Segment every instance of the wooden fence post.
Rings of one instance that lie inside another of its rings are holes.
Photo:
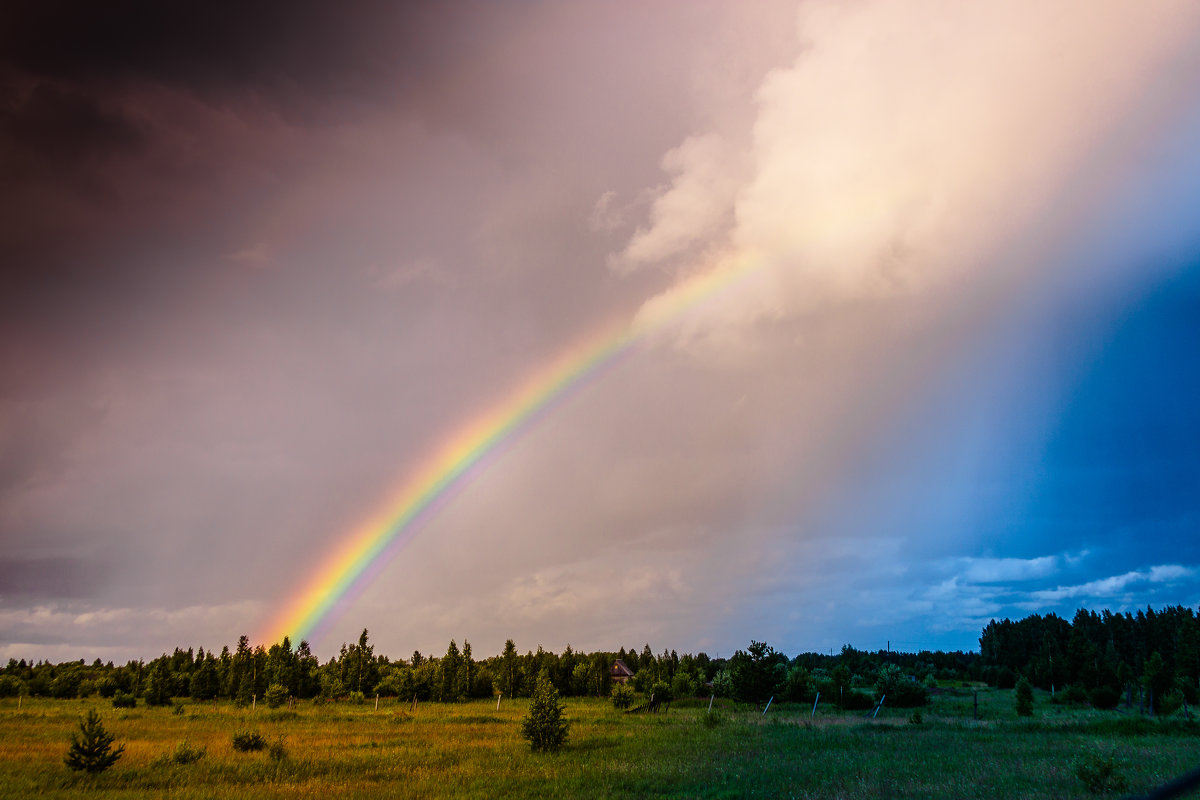
[[[811,717],[815,719],[815,713],[817,709],[819,701],[820,693],[821,692],[817,691],[814,702],[812,710]]]

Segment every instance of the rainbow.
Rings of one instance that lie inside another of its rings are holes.
[[[526,377],[520,385],[491,408],[467,422],[422,460],[423,465],[381,506],[382,511],[350,531],[267,625],[258,641],[275,642],[288,635],[293,643],[319,636],[340,610],[348,607],[391,558],[495,457],[537,418],[613,364],[647,336],[747,275],[748,268],[733,266],[696,276],[656,299],[654,306],[633,322],[609,326],[580,341]]]

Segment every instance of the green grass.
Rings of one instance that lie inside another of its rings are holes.
[[[98,699],[74,701],[24,700],[19,712],[14,699],[0,702],[0,797],[89,795],[109,798],[238,796],[253,798],[314,796],[377,797],[382,794],[417,797],[628,797],[655,796],[845,798],[1090,798],[1073,768],[1084,752],[1112,754],[1132,793],[1143,792],[1200,764],[1200,726],[1179,720],[1159,722],[1107,712],[1059,708],[1038,694],[1034,719],[1017,720],[1010,691],[980,691],[980,721],[972,720],[972,692],[960,689],[939,694],[923,712],[923,725],[907,724],[909,710],[884,709],[876,721],[822,706],[813,720],[810,706],[775,703],[765,717],[755,710],[717,701],[718,724],[704,724],[707,701],[678,702],[663,714],[624,715],[599,700],[565,700],[572,726],[567,748],[555,755],[533,755],[518,733],[527,701],[482,701],[453,705],[421,704],[414,713],[405,703],[302,705],[294,711],[242,710],[228,704],[188,704],[180,716],[167,708],[119,710]],[[70,773],[61,762],[71,733],[89,706],[98,709],[106,728],[127,747],[123,758],[109,771],[93,777]],[[231,734],[238,730],[258,731],[270,743],[282,742],[286,756],[234,751]],[[179,765],[169,758],[183,740],[206,753],[198,762]]]

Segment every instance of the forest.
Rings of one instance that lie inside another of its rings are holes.
[[[727,659],[643,648],[593,652],[536,650],[520,653],[511,638],[500,654],[476,660],[469,642],[450,641],[443,655],[413,653],[406,660],[375,653],[367,630],[323,664],[311,653],[308,642],[253,645],[242,635],[233,650],[176,649],[146,663],[139,660],[120,665],[82,660],[56,664],[12,659],[0,671],[0,697],[20,696],[70,698],[98,695],[120,706],[172,704],[174,698],[229,699],[242,706],[263,702],[272,707],[301,700],[365,702],[368,697],[397,698],[404,702],[453,702],[472,698],[528,696],[543,670],[562,696],[606,697],[613,693],[611,668],[618,658],[633,671],[632,691],[662,700],[711,695],[761,705],[771,700],[812,702],[817,696],[845,709],[870,708],[883,695],[891,707],[920,707],[938,687],[970,680],[1010,689],[1021,679],[1050,692],[1057,702],[1106,708],[1137,703],[1152,713],[1171,711],[1185,702],[1195,704],[1200,683],[1200,617],[1189,607],[1169,607],[1129,613],[1078,611],[1071,622],[1053,614],[990,622],[981,632],[979,652],[866,652],[846,645],[837,654],[805,653],[790,657],[757,640]]]

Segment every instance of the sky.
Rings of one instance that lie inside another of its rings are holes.
[[[421,516],[343,587],[307,634],[322,659],[367,628],[378,654],[441,653],[452,637],[483,656],[503,648],[667,649],[727,656],[756,638],[788,654],[842,647],[974,650],[990,618],[1200,604],[1200,108],[1200,6],[1188,1],[949,3],[939,1],[385,2],[17,2],[0,10],[0,659],[147,659],[179,647],[272,642],[284,614],[364,525],[396,515],[398,498],[471,428],[528,385],[541,392]],[[561,384],[537,383],[554,363],[574,369]]]

